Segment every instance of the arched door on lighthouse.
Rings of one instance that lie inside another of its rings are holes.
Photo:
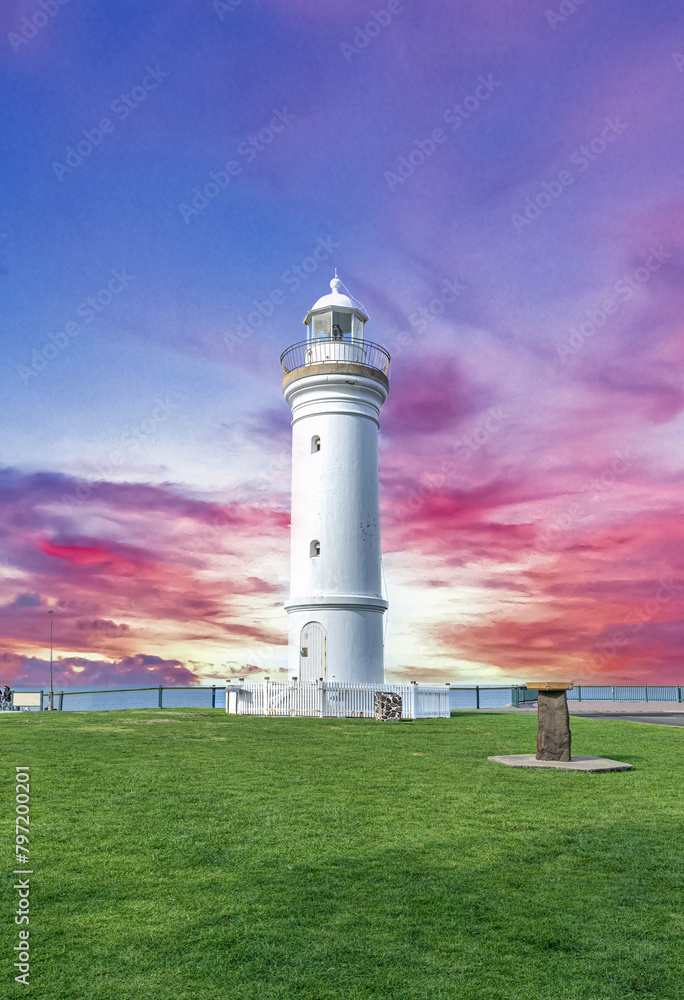
[[[309,622],[302,628],[300,642],[300,681],[314,681],[320,678],[327,680],[327,636],[325,628],[319,622]]]

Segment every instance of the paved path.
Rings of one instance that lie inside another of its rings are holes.
[[[684,726],[684,713],[657,713],[649,714],[643,713],[635,714],[626,714],[615,712],[606,713],[594,712],[579,712],[575,713],[571,711],[569,714],[575,717],[581,717],[605,719],[619,719],[629,721],[644,723],[669,725],[676,726]]]

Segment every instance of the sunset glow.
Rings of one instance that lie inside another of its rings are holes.
[[[682,684],[684,636],[684,280],[684,18],[675,0],[578,5],[573,15],[556,20],[532,0],[410,3],[367,35],[368,4],[300,0],[191,5],[172,0],[164,5],[68,5],[30,41],[7,45],[1,76],[14,113],[4,151],[0,259],[6,317],[2,331],[3,433],[0,472],[0,683],[43,683],[49,651],[49,608],[54,614],[56,684],[186,684],[285,673],[289,539],[290,413],[281,395],[280,353],[303,337],[302,317],[328,286],[334,267],[371,316],[366,335],[392,353],[390,391],[380,426],[383,559],[388,596],[387,663],[390,678],[463,682],[525,681],[541,673],[581,682]],[[8,0],[0,13],[0,29],[9,38],[34,7]],[[129,92],[133,105],[123,118],[115,106]],[[92,145],[104,117],[114,126]]]

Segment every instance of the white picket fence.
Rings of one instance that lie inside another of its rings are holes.
[[[359,684],[320,681],[308,682],[295,681],[274,682],[273,681],[232,683],[226,684],[226,711],[237,714],[272,716],[293,716],[351,718],[375,718],[375,692],[382,691],[397,693],[402,697],[402,718],[448,718],[450,714],[449,687],[412,684]]]

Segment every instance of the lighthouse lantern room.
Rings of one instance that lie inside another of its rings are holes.
[[[384,348],[365,339],[366,312],[344,292],[337,274],[331,283],[331,292],[319,299],[305,317],[306,339],[288,348],[282,355],[284,396],[292,411],[292,475],[290,596],[285,606],[289,619],[288,668],[289,678],[304,681],[324,680],[377,683],[384,679],[384,615],[388,606],[382,592],[379,495],[378,438],[380,410],[388,395],[389,354]]]

